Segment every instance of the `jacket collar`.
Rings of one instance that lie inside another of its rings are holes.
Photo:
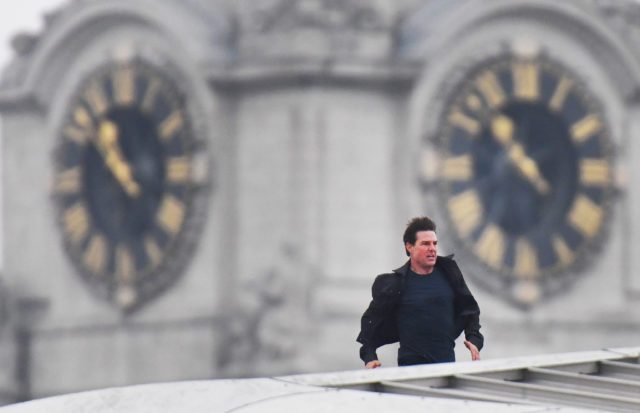
[[[408,272],[410,268],[410,260],[409,258],[402,266],[397,268],[392,271],[395,273],[401,275],[407,275]],[[436,262],[436,266],[439,267],[446,261],[451,261],[453,258],[453,254],[446,256],[438,256]]]
[[[408,272],[410,268],[410,259],[409,259],[401,266],[393,270],[394,273],[401,275],[406,275]]]

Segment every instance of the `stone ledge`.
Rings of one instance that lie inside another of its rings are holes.
[[[94,413],[121,412],[134,413],[151,412],[170,413],[197,412],[278,413],[283,411],[322,412],[365,412],[370,413],[400,411],[405,413],[432,412],[452,413],[473,411],[480,412],[541,412],[540,407],[512,405],[493,403],[373,393],[354,390],[341,390],[290,383],[276,378],[260,378],[256,379],[204,381],[153,384],[100,390],[54,397],[11,405],[0,408],[0,413]]]

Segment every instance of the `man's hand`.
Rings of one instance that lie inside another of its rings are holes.
[[[480,356],[478,348],[472,343],[466,340],[464,340],[464,344],[469,350],[471,354],[472,360],[480,360]]]
[[[381,366],[381,362],[377,360],[373,360],[369,362],[365,365],[366,370],[367,369],[373,369]]]

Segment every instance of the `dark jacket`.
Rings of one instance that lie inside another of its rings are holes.
[[[391,273],[378,275],[373,283],[372,290],[373,299],[361,318],[361,331],[356,340],[363,345],[360,350],[360,357],[366,363],[377,359],[376,349],[383,345],[397,342],[399,338],[396,324],[395,311],[400,297],[403,293],[407,274],[410,267],[410,260],[402,266]],[[439,257],[436,262],[436,267],[444,273],[454,292],[454,320],[456,328],[455,337],[459,336],[464,329],[466,339],[472,343],[480,350],[483,345],[484,339],[480,331],[479,317],[480,311],[478,304],[467,287],[457,263],[450,257]]]

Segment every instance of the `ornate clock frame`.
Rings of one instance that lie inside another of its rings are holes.
[[[613,152],[605,117],[595,96],[578,76],[559,63],[541,55],[523,58],[505,53],[474,67],[451,96],[441,117],[439,130],[434,139],[440,155],[438,193],[448,227],[452,228],[458,243],[479,265],[485,277],[494,277],[501,286],[498,290],[518,304],[532,304],[541,294],[550,295],[563,283],[556,280],[589,264],[588,253],[601,245],[606,235],[614,189]]]
[[[94,290],[123,310],[130,311],[167,288],[173,283],[186,264],[198,237],[205,206],[200,199],[209,179],[205,144],[193,129],[191,105],[176,75],[140,57],[107,61],[94,69],[76,85],[61,127],[55,152],[53,198],[56,202],[58,219],[67,254],[82,277]]]

